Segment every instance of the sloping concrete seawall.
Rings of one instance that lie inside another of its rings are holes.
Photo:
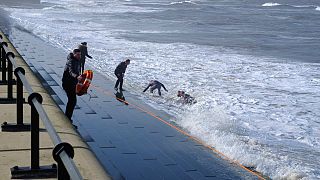
[[[48,91],[43,87],[39,79],[34,74],[31,69],[5,36],[1,31],[0,34],[4,37],[3,41],[8,42],[9,47],[15,55],[15,59],[17,66],[25,69],[25,75],[34,92],[37,92],[42,95],[43,99],[42,105],[56,131],[64,143],[65,142],[70,143],[74,148],[75,154],[74,161],[81,174],[84,179],[90,179],[94,180],[99,179],[103,180],[110,178],[88,146],[82,139],[78,133],[52,98]],[[4,132],[0,131],[0,179],[11,179],[10,168],[17,166],[22,167],[26,166],[30,166],[31,158],[31,132]],[[40,119],[40,166],[53,164],[55,162],[52,157],[52,151],[54,146]],[[16,104],[0,104],[0,123],[6,122],[11,123],[16,123]],[[30,107],[26,102],[23,108],[24,114],[23,118],[25,123],[30,123]],[[7,85],[0,85],[0,98],[6,98],[7,92]],[[13,86],[13,96],[16,97],[16,86]],[[27,99],[28,93],[24,88],[24,98]]]
[[[115,98],[114,79],[94,70],[94,77],[89,90],[89,95],[80,96],[73,116],[73,121],[78,127],[78,131],[83,140],[79,136],[72,128],[71,124],[65,118],[63,114],[67,100],[66,95],[61,85],[61,80],[68,52],[63,48],[38,37],[28,30],[18,25],[8,16],[8,12],[2,12],[0,7],[0,27],[7,35],[25,61],[19,62],[21,66],[26,67],[27,77],[34,80],[32,84],[35,92],[40,92],[44,97],[44,105],[50,117],[54,116],[54,125],[57,130],[64,140],[74,145],[76,149],[75,160],[85,179],[108,179],[92,169],[104,171],[93,157],[92,151],[113,179],[175,179],[256,179],[264,179],[259,174],[239,164],[224,158],[211,147],[208,147],[169,123],[171,118],[168,114],[147,104],[134,93],[131,93],[126,80],[124,86],[126,90],[123,94],[126,98],[127,104],[120,102]],[[11,153],[0,155],[0,163],[1,173],[6,173],[5,177],[9,177],[9,168],[15,166],[30,166],[30,133],[23,133],[7,134],[0,132],[0,143],[12,138],[11,144],[1,146],[3,153],[7,152]],[[53,145],[49,139],[48,135],[45,131],[40,134],[41,156],[39,165],[48,165],[54,162],[51,155]],[[0,112],[0,124],[4,121],[15,122],[15,105],[3,105],[5,109]],[[24,109],[25,122],[30,122],[30,107],[26,103]],[[0,97],[5,97],[6,87],[0,85]],[[128,73],[136,62],[133,58],[132,64],[128,69]],[[89,58],[85,67],[91,69]],[[74,40],[75,46],[81,41]],[[89,55],[92,49],[89,45]],[[61,109],[56,109],[56,103]],[[25,92],[24,98],[29,95]],[[2,160],[6,157],[6,162]]]
[[[197,179],[264,179],[258,173],[253,172],[249,169],[222,156],[211,147],[207,146],[181,130],[180,128],[170,124],[170,115],[156,108],[150,106],[138,98],[136,94],[130,92],[130,88],[126,82],[124,87],[127,91],[122,92],[128,104],[117,101],[114,88],[114,80],[110,77],[100,73],[94,70],[94,77],[89,90],[89,94],[77,97],[78,101],[73,117],[74,123],[78,126],[78,130],[82,137],[86,141],[101,163],[114,179],[174,179]],[[9,33],[10,39],[29,65],[34,73],[39,76],[44,87],[49,90],[50,94],[63,112],[67,101],[66,95],[61,86],[61,80],[68,53],[66,50],[51,44],[44,40],[37,37],[32,33],[20,27],[13,27]],[[139,63],[133,59],[132,63]],[[86,68],[93,68],[86,64]],[[134,66],[130,66],[129,71]],[[86,61],[89,65],[90,60]],[[75,45],[80,42],[75,42]]]

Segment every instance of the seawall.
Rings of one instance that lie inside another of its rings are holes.
[[[25,69],[25,76],[34,91],[42,95],[43,99],[42,105],[50,120],[54,128],[57,132],[63,142],[68,142],[73,146],[75,154],[74,161],[81,174],[84,179],[90,179],[94,180],[99,179],[103,180],[106,179],[110,179],[109,175],[106,172],[88,146],[82,139],[81,137],[52,98],[50,94],[42,85],[40,81],[29,66],[24,60],[17,50],[13,47],[11,43],[2,32],[0,34],[4,37],[3,41],[8,42],[8,48],[14,53],[17,66]],[[31,140],[30,131],[24,132],[6,132],[0,131],[0,175],[1,179],[11,179],[10,168],[15,166],[24,167],[30,166],[31,158]],[[47,165],[51,165],[55,162],[52,156],[52,151],[54,146],[44,126],[40,120],[40,166]],[[11,123],[15,123],[17,114],[16,104],[4,104],[0,102],[0,119],[1,123],[6,122]],[[30,113],[30,106],[26,102],[23,106],[24,115],[23,117],[24,123],[30,123],[31,116]],[[7,85],[0,85],[0,97],[5,99],[7,95]],[[14,84],[13,89],[13,98],[16,98],[16,87]],[[28,97],[28,93],[25,88],[23,91],[24,98]]]

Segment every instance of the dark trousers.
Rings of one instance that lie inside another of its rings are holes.
[[[63,87],[63,88],[65,91],[67,95],[68,99],[67,105],[66,108],[65,115],[72,121],[71,119],[73,114],[74,109],[77,102],[77,100],[75,88],[74,86],[65,86],[67,87]]]
[[[120,90],[122,90],[123,82],[123,75],[117,74],[116,73],[117,78],[118,78],[115,85],[115,88],[118,88],[119,83],[120,85]]]
[[[85,60],[81,61],[80,62],[80,74],[83,74],[84,72],[84,70]]]
[[[161,90],[160,92],[161,86],[162,85],[155,85],[150,88],[150,92],[153,93],[154,90],[157,89],[158,89],[158,93],[160,97],[161,95]]]

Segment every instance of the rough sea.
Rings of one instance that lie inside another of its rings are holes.
[[[86,63],[109,78],[114,78],[113,72],[116,65],[127,57],[133,60],[127,69],[124,88],[155,108],[171,114],[173,118],[166,121],[176,124],[191,134],[225,154],[230,158],[256,170],[273,179],[320,179],[320,0],[183,0],[41,0],[43,7],[39,8],[5,7],[11,14],[14,26],[23,28],[49,43],[69,51],[84,41],[88,42],[88,51],[94,58]],[[163,98],[142,91],[149,81],[155,78],[165,84],[169,92],[163,92]],[[176,93],[180,89],[197,98],[197,103],[191,106],[179,104]]]

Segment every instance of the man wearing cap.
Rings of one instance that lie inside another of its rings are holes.
[[[73,52],[68,55],[67,60],[64,71],[62,81],[62,86],[66,93],[68,98],[65,114],[70,120],[72,122],[71,118],[77,101],[76,94],[76,86],[79,80],[83,79],[80,75],[80,63],[81,53],[79,49],[74,49]]]
[[[82,42],[78,47],[78,48],[81,52],[80,67],[81,67],[80,71],[81,75],[84,71],[85,60],[86,58],[87,57],[91,59],[93,58],[89,55],[88,56],[87,46],[87,42]]]

